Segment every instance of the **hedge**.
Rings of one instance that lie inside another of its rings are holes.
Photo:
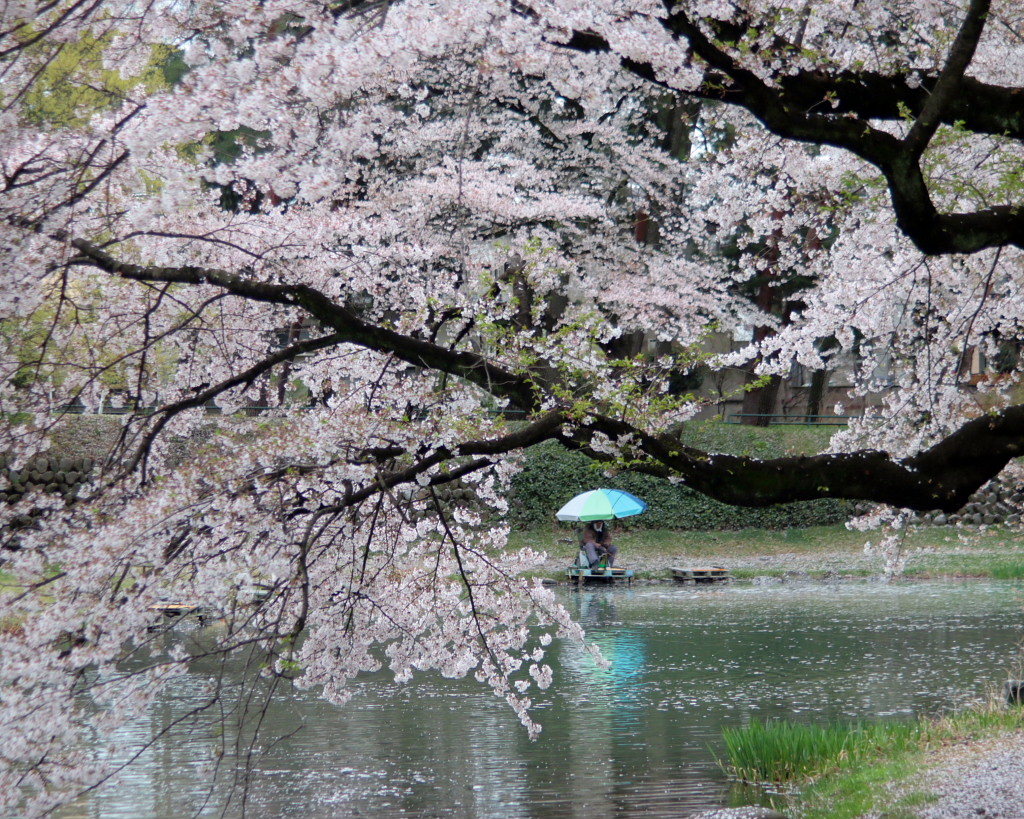
[[[509,513],[517,525],[535,525],[549,522],[559,507],[579,492],[602,486],[623,489],[643,498],[650,505],[645,514],[628,520],[630,527],[695,530],[755,528],[776,529],[834,524],[850,517],[850,505],[846,502],[828,499],[755,508],[738,507],[718,502],[694,491],[659,478],[623,470],[611,478],[604,475],[604,467],[553,442],[533,447],[527,454],[524,469],[513,478]],[[707,450],[767,458],[790,454],[808,454],[823,449],[832,430],[812,427],[793,429],[765,429],[707,422],[690,426],[684,437],[686,443]]]

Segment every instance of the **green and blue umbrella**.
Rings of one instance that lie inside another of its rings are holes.
[[[566,503],[556,514],[557,519],[563,521],[586,521],[607,520],[626,517],[642,513],[647,509],[647,503],[628,492],[614,489],[600,488],[579,494]]]

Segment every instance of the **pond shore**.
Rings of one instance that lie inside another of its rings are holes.
[[[787,815],[807,819],[877,819],[881,817],[928,819],[964,819],[981,816],[1007,819],[1024,817],[1024,727],[1020,710],[988,702],[934,721],[936,735],[922,741],[917,751],[882,753],[862,763],[846,764],[797,787],[801,794],[794,805],[783,810]]]
[[[738,579],[772,578],[778,580],[863,578],[884,576],[886,559],[880,554],[865,552],[865,543],[879,540],[879,534],[850,531],[841,525],[776,531],[754,530],[720,531],[624,530],[614,533],[619,550],[617,565],[634,570],[638,580],[667,580],[672,566],[722,566]],[[1001,527],[941,527],[924,527],[908,533],[904,547],[906,562],[903,576],[910,579],[958,577],[1024,578],[1024,532]],[[547,552],[547,558],[536,574],[555,581],[565,580],[565,568],[576,558],[576,546],[570,528],[514,530],[509,539],[513,547],[527,546]]]
[[[737,579],[762,583],[884,578],[885,558],[865,551],[865,542],[878,539],[877,533],[859,533],[837,526],[775,532],[758,531],[706,532],[655,530],[624,530],[615,534],[620,551],[617,565],[633,569],[639,581],[670,581],[669,569],[674,566],[723,566]],[[873,782],[880,804],[888,800],[902,811],[899,815],[946,819],[971,816],[1024,817],[1024,730],[981,738],[963,738],[901,770],[892,781]],[[925,527],[909,533],[905,544],[906,564],[903,579],[962,578],[1024,579],[1024,531],[999,527],[942,527]],[[512,544],[547,549],[548,555],[538,575],[561,582],[575,551],[570,531],[547,529],[513,533]],[[918,794],[922,803],[912,807],[902,800],[909,791]],[[888,815],[884,807],[868,816]]]
[[[1024,731],[951,746],[931,759],[928,766],[913,783],[916,787],[936,797],[935,803],[921,808],[919,816],[928,819],[947,819],[970,816],[1001,817],[1019,817],[1024,815]]]

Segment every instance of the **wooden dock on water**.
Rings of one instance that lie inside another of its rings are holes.
[[[696,584],[726,583],[732,580],[728,570],[722,567],[672,567],[670,570],[674,579],[683,582],[692,582]]]
[[[190,602],[174,601],[160,601],[148,607],[148,611],[161,615],[166,623],[180,620],[186,617],[195,617],[200,625],[205,625],[210,615],[209,610],[198,604]],[[156,624],[149,629],[158,628]]]
[[[612,583],[617,580],[626,580],[627,583],[631,583],[634,576],[634,570],[616,567],[598,567],[592,568],[573,565],[566,569],[567,578],[571,581],[579,584],[596,582],[603,583]]]

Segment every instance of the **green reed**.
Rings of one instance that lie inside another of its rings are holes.
[[[838,767],[842,764],[885,754],[900,752],[918,744],[927,728],[922,722],[842,723],[820,726],[780,720],[755,721],[745,727],[724,729],[723,733],[731,772],[738,778],[746,781],[782,783],[809,778]]]

